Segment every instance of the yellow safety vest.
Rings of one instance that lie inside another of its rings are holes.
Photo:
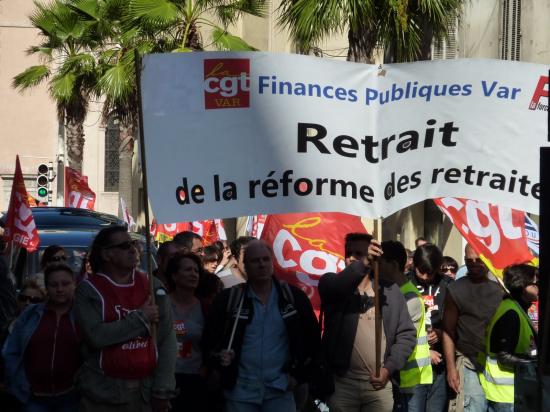
[[[426,330],[425,317],[425,310],[424,303],[418,290],[409,280],[399,288],[407,301],[414,299],[419,299],[422,310],[420,323],[417,332],[417,343],[412,353],[409,357],[405,366],[400,372],[400,388],[411,388],[419,384],[433,384],[433,379],[430,352]]]
[[[500,304],[491,321],[489,324],[486,335],[485,354],[480,354],[483,371],[479,373],[479,378],[487,399],[499,403],[514,403],[514,370],[499,365],[495,353],[490,352],[490,346],[492,331],[495,324],[504,314],[511,310],[518,314],[520,321],[520,327],[518,341],[514,353],[517,354],[527,354],[534,336],[533,329],[526,313],[519,305],[516,301],[510,298],[505,298]]]

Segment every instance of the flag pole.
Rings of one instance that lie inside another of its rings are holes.
[[[141,94],[141,78],[142,60],[138,51],[134,49],[134,58],[136,78],[137,88],[137,95],[139,114],[138,118],[139,130],[139,137],[141,157],[142,182],[143,186],[143,208],[145,216],[145,227],[147,266],[147,271],[149,276],[151,304],[155,304],[155,293],[153,285],[152,255],[151,244],[150,221],[149,213],[148,194],[147,169],[146,164],[145,143],[143,121],[143,112]],[[153,337],[155,337],[157,333],[152,333]]]
[[[379,264],[378,260],[373,262],[374,270],[374,277],[373,281],[375,313],[375,354],[376,358],[375,365],[375,376],[380,378],[381,362],[381,339],[382,337],[380,305],[379,280]]]

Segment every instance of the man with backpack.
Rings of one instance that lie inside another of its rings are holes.
[[[308,298],[301,290],[275,278],[271,250],[263,241],[255,240],[249,243],[244,253],[244,263],[248,281],[225,290],[213,302],[203,333],[203,352],[206,364],[219,371],[226,404],[226,411],[296,411],[293,393],[294,386],[309,379],[313,362],[320,344],[320,333],[319,326]]]

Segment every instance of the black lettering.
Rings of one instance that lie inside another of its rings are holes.
[[[349,136],[344,135],[340,135],[335,138],[333,143],[333,147],[336,153],[342,156],[346,157],[355,158],[357,153],[351,152],[347,152],[342,149],[351,149],[354,151],[358,151],[358,142],[353,138]]]
[[[411,179],[412,185],[411,183],[410,189],[414,189],[420,185],[421,184],[421,180],[420,175],[421,177],[421,172],[419,171],[415,172],[411,175]]]
[[[249,198],[254,199],[256,194],[256,187],[260,185],[261,181],[259,180],[250,180],[249,183]]]
[[[444,124],[444,127],[440,128],[439,131],[442,132],[442,141],[443,145],[453,147],[451,146],[456,146],[456,142],[451,141],[453,131],[454,132],[458,132],[460,128],[456,127],[453,127],[454,122],[448,122]]]
[[[469,165],[464,169],[463,170],[465,174],[465,183],[471,185],[475,184],[474,183],[472,179],[471,181],[471,176],[475,171],[475,169],[473,169],[472,165]]]
[[[438,179],[438,175],[444,171],[444,168],[439,168],[437,169],[433,169],[432,176],[431,184],[432,182],[432,184],[436,183]]]
[[[321,125],[310,123],[298,123],[298,153],[307,153],[307,143],[312,142],[319,152],[326,154],[330,154],[330,152],[324,144],[320,140],[326,137],[327,133],[326,128]],[[317,133],[313,136],[308,136],[308,132],[311,130],[315,130]]]
[[[446,171],[444,176],[445,180],[449,183],[458,183],[459,177],[460,179],[461,174],[460,170],[455,168],[451,168]]]
[[[348,187],[351,189],[352,193],[351,197],[354,199],[357,197],[357,188],[354,182],[347,182],[343,180],[341,180],[331,179],[330,186],[330,194],[335,197],[336,193],[337,186],[340,186],[340,192],[342,197],[348,197]]]
[[[359,190],[360,196],[362,200],[368,203],[372,203],[373,201],[374,193],[372,188],[366,185],[362,185]]]

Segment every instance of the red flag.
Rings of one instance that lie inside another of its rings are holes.
[[[211,220],[195,221],[191,223],[191,230],[195,233],[199,234],[203,239],[204,246],[208,246],[214,243],[219,240],[226,240],[225,232],[222,221],[218,219],[209,219]]]
[[[85,209],[94,210],[96,195],[88,186],[88,178],[73,168],[65,167],[65,206]]]
[[[538,260],[529,250],[525,222],[525,212],[482,202],[458,198],[439,198],[433,200],[451,220],[457,229],[484,261],[493,274],[502,277],[503,268],[512,264],[529,263],[538,264]]]
[[[212,244],[218,240],[225,240],[227,239],[222,219],[207,220],[190,222],[183,222],[168,224],[158,224],[154,218],[150,230],[154,238],[161,243],[170,240],[178,233],[185,231],[191,231],[203,237],[204,247]]]
[[[190,230],[190,224],[187,222],[183,222],[168,224],[158,224],[154,218],[153,219],[150,230],[155,240],[159,241],[161,243],[171,240],[177,233],[185,231]]]
[[[26,249],[30,252],[37,250],[40,240],[30,207],[28,199],[28,194],[26,190],[18,155],[16,158],[16,165],[6,222],[4,236],[6,242],[13,242],[19,246]]]
[[[263,228],[261,239],[267,242],[273,248],[275,272],[278,278],[283,279],[300,288],[308,295],[315,309],[320,308],[320,301],[317,290],[317,286],[320,276],[327,272],[339,272],[345,267],[344,256],[344,239],[346,234],[351,232],[368,233],[359,217],[340,213],[300,213],[298,214],[268,215]]]

